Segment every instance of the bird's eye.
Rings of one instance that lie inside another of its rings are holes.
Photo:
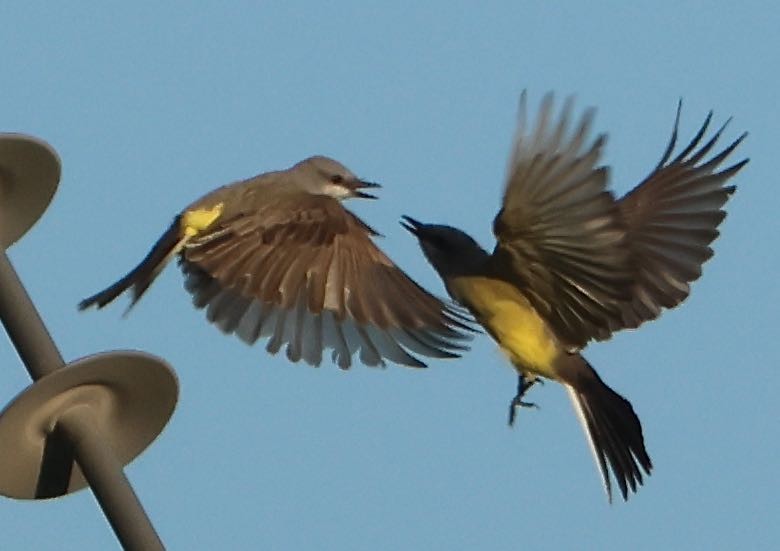
[[[342,184],[344,180],[344,178],[339,174],[335,174],[331,176],[331,182],[335,184]]]

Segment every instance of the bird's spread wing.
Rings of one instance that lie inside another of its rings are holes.
[[[629,298],[631,281],[630,256],[625,233],[614,198],[606,189],[607,168],[597,166],[605,139],[603,135],[587,144],[594,111],[588,110],[573,130],[568,129],[572,100],[567,101],[559,120],[553,121],[552,94],[545,95],[535,127],[528,129],[525,117],[525,92],[521,98],[519,125],[510,161],[502,207],[494,222],[494,232],[498,241],[493,257],[497,273],[521,288],[540,314],[544,316],[562,341],[572,348],[580,347],[603,332],[620,318],[620,303]]]
[[[181,255],[182,267],[187,277],[186,285],[198,308],[207,308],[207,318],[226,332],[234,332],[246,342],[253,343],[259,338],[268,337],[267,350],[276,354],[285,344],[287,357],[293,361],[304,360],[311,365],[320,365],[323,349],[332,349],[333,360],[343,369],[350,367],[354,352],[367,365],[384,365],[384,358],[408,366],[425,367],[413,354],[440,358],[457,356],[465,348],[461,343],[470,330],[459,312],[423,290],[378,249],[371,238],[376,233],[332,198],[301,193],[278,197],[247,214],[221,221],[188,243]]]
[[[677,156],[670,160],[677,141],[680,112],[679,104],[674,129],[666,149],[656,168],[634,189],[619,201],[619,208],[628,233],[636,269],[636,282],[632,294],[632,300],[624,306],[622,320],[611,329],[633,328],[660,315],[661,309],[674,307],[689,295],[689,283],[700,277],[702,264],[714,254],[709,244],[719,235],[717,228],[726,215],[722,207],[736,188],[724,184],[749,161],[743,160],[725,168],[720,167],[747,135],[742,135],[721,151],[709,157],[709,153],[716,145],[728,121],[708,141],[702,142],[712,117],[711,111],[701,128],[691,141]]]

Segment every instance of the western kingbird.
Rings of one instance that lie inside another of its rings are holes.
[[[380,186],[358,178],[338,161],[317,155],[300,162],[286,170],[270,172],[216,189],[183,209],[138,266],[110,287],[80,302],[79,309],[104,306],[128,289],[133,293],[128,311],[140,298],[167,263],[176,255],[186,277],[185,285],[197,308],[207,308],[207,319],[250,344],[262,337],[270,337],[266,349],[274,355],[286,343],[286,356],[292,361],[320,365],[323,349],[332,349],[332,360],[343,369],[350,368],[352,356],[358,350],[360,360],[368,366],[384,365],[384,358],[411,367],[426,367],[413,353],[440,358],[457,357],[466,347],[461,343],[470,330],[463,313],[426,292],[393,263],[371,240],[379,234],[340,204],[346,198],[376,198],[361,190]]]
[[[606,137],[601,135],[587,145],[594,110],[587,110],[572,132],[568,129],[573,101],[568,99],[559,118],[554,122],[552,93],[545,96],[534,128],[526,122],[526,94],[520,100],[519,125],[511,155],[502,205],[492,225],[497,243],[491,255],[463,231],[449,226],[425,224],[406,216],[403,225],[417,237],[425,256],[439,274],[452,298],[468,309],[504,351],[519,375],[518,391],[510,406],[510,426],[517,406],[532,405],[521,401],[526,391],[540,377],[564,384],[586,433],[610,501],[611,497],[610,467],[625,500],[643,481],[641,469],[649,476],[652,464],[644,443],[641,425],[630,403],[606,385],[579,352],[590,340],[604,340],[617,330],[635,327],[658,316],[663,308],[673,308],[689,295],[689,283],[700,277],[702,264],[714,254],[709,245],[718,235],[717,227],[726,215],[722,208],[735,188],[724,184],[747,163],[746,159],[721,170],[720,166],[747,135],[742,135],[717,155],[706,158],[725,128],[725,124],[705,143],[701,143],[712,116],[711,111],[698,133],[682,152],[671,158],[677,139],[680,111],[678,107],[673,134],[657,167],[634,189],[618,201],[606,188],[609,169],[598,164]]]

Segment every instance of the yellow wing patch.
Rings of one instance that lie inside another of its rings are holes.
[[[557,379],[554,363],[563,350],[559,343],[545,321],[541,318],[523,294],[511,284],[485,277],[459,277],[450,283],[456,295],[469,306],[478,320],[494,338],[516,368],[521,371],[528,372],[548,378]]]
[[[184,235],[188,237],[193,237],[210,227],[219,217],[223,211],[225,204],[221,202],[210,208],[197,209],[184,212],[181,218],[180,224],[182,228]]]

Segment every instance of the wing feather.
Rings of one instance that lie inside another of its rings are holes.
[[[620,319],[621,303],[628,299],[632,278],[629,249],[624,228],[614,198],[606,188],[609,171],[598,164],[606,137],[601,135],[587,145],[594,114],[592,109],[587,110],[571,134],[567,134],[573,101],[567,99],[560,117],[554,122],[552,94],[546,95],[542,102],[535,129],[528,134],[525,111],[526,97],[524,92],[521,98],[520,120],[510,161],[502,207],[494,222],[497,244],[492,259],[494,271],[519,287],[550,324],[557,336],[570,347],[578,348],[600,335]]]
[[[701,276],[703,263],[714,255],[710,245],[719,235],[718,227],[726,215],[723,207],[735,190],[735,186],[727,185],[728,180],[741,170],[749,159],[744,159],[725,168],[719,168],[747,136],[745,132],[708,160],[707,155],[715,148],[729,121],[720,127],[708,141],[702,143],[712,119],[711,111],[692,139],[670,162],[676,144],[679,131],[681,104],[678,104],[672,135],[657,166],[643,181],[619,201],[619,208],[629,237],[636,273],[631,300],[624,304],[620,320],[612,323],[610,331],[636,327],[659,316],[663,308],[673,308],[690,294],[690,284]]]
[[[261,337],[270,336],[266,350],[275,354],[286,345],[286,355],[292,361],[303,360],[312,365],[320,365],[323,350],[331,348],[333,361],[344,369],[350,368],[355,352],[363,364],[381,367],[386,359],[408,366],[421,367],[425,365],[415,354],[440,358],[455,357],[466,348],[463,342],[471,332],[468,320],[460,311],[426,292],[393,263],[372,241],[374,231],[331,197],[290,193],[276,197],[253,210],[245,209],[236,217],[218,221],[209,231],[190,240],[182,253],[181,262],[195,306],[207,309],[207,318],[228,333],[236,332],[245,342],[252,343]]]

